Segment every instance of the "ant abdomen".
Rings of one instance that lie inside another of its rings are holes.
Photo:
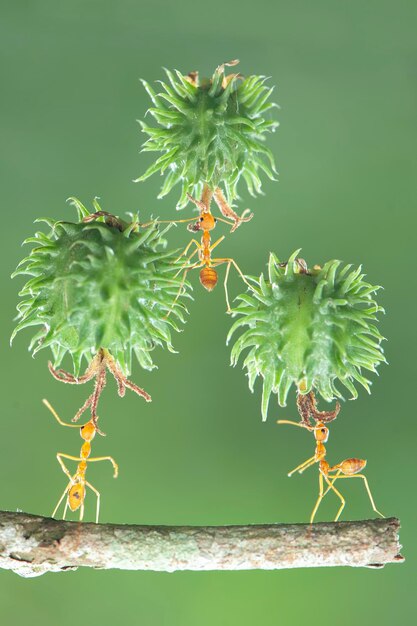
[[[79,483],[75,483],[70,489],[68,493],[68,502],[69,506],[72,511],[76,511],[80,507],[83,502],[85,498],[85,485]]]
[[[216,285],[218,280],[218,275],[216,270],[211,267],[205,267],[201,268],[200,275],[200,281],[204,288],[208,290],[208,291],[212,291]]]
[[[351,458],[345,460],[336,467],[341,470],[343,474],[348,475],[353,475],[358,473],[363,470],[366,465],[366,460],[355,458]]]

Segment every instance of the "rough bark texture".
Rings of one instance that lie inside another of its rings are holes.
[[[66,522],[23,513],[0,512],[0,568],[9,569],[24,577],[38,576],[45,573],[72,570],[82,566],[102,569],[149,570],[171,572],[179,570],[235,570],[335,566],[352,566],[381,567],[387,563],[403,562],[398,538],[399,520],[392,518],[350,522],[303,524],[283,524],[203,527],[181,526],[144,526]]]

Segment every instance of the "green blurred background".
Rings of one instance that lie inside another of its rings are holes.
[[[415,467],[416,426],[414,392],[415,299],[410,277],[414,275],[416,138],[417,4],[413,1],[342,1],[335,0],[174,2],[2,0],[0,29],[1,73],[2,307],[2,391],[0,508],[49,515],[66,483],[54,456],[57,451],[78,454],[81,441],[76,431],[61,429],[40,402],[46,396],[66,419],[73,415],[87,391],[66,387],[52,380],[46,369],[47,353],[32,360],[26,349],[29,334],[18,336],[12,351],[8,344],[20,284],[8,277],[23,254],[19,243],[34,231],[33,220],[39,216],[69,219],[75,215],[65,198],[76,194],[88,207],[96,194],[106,210],[117,213],[139,209],[142,215],[174,216],[175,192],[162,202],[155,199],[161,180],[155,177],[140,186],[132,183],[150,161],[138,153],[142,138],[136,121],[150,104],[138,78],[162,79],[162,65],[209,75],[219,62],[239,57],[241,72],[268,74],[276,88],[281,127],[270,141],[280,174],[280,183],[265,182],[265,195],[255,200],[244,195],[240,208],[253,207],[256,218],[222,243],[221,254],[233,256],[246,273],[261,273],[271,249],[284,259],[299,246],[310,265],[335,258],[364,265],[370,281],[386,287],[379,297],[388,314],[381,321],[389,367],[382,366],[371,397],[362,391],[358,400],[347,404],[332,430],[328,450],[331,463],[351,455],[368,459],[367,474],[379,509],[401,518],[406,563],[379,571],[335,569],[264,572],[152,573],[82,571],[27,580],[0,571],[1,622],[73,625],[78,622],[182,626],[278,624],[412,623],[415,610],[416,508]],[[107,464],[90,469],[90,480],[102,491],[102,522],[158,524],[229,524],[307,521],[317,494],[316,470],[289,481],[286,471],[311,454],[312,440],[307,433],[275,425],[275,419],[295,417],[293,405],[279,410],[272,402],[267,424],[260,421],[260,386],[251,396],[240,368],[229,368],[225,338],[229,324],[221,286],[210,295],[200,287],[194,275],[195,299],[185,331],[174,339],[179,355],[159,351],[159,369],[150,374],[135,368],[132,378],[153,394],[152,406],[129,394],[121,401],[110,382],[102,403],[101,422],[108,438],[95,440],[96,454],[112,454],[120,464],[120,477],[114,482]],[[343,487],[349,501],[343,519],[368,518],[372,512],[362,485],[350,482]],[[172,246],[184,245],[190,235],[179,227],[172,236]],[[319,519],[332,519],[337,503],[329,498]],[[234,278],[230,288],[235,295],[242,286]],[[93,519],[93,498],[86,517]]]

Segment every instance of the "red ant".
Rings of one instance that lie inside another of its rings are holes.
[[[96,512],[96,523],[98,523],[100,507],[100,493],[92,484],[87,481],[85,477],[88,463],[107,460],[112,464],[114,471],[114,479],[118,474],[118,465],[111,456],[94,457],[90,457],[91,447],[91,442],[95,436],[96,432],[99,432],[96,424],[97,420],[97,415],[84,425],[80,426],[63,422],[48,401],[44,399],[42,403],[49,409],[60,425],[73,428],[79,428],[81,437],[84,442],[81,447],[80,456],[77,457],[63,453],[57,453],[57,459],[63,471],[70,480],[57,504],[51,516],[55,516],[65,496],[66,500],[63,516],[63,520],[65,518],[68,506],[73,512],[80,509],[80,521],[83,521],[84,511],[84,505],[87,486],[95,493],[97,499]],[[77,470],[72,476],[64,463],[63,458],[78,462]]]

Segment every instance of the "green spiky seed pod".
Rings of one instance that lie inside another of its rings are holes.
[[[25,241],[35,245],[29,256],[22,260],[13,276],[22,275],[32,276],[20,293],[22,300],[18,306],[18,322],[11,339],[21,330],[30,326],[42,327],[32,339],[29,348],[34,354],[43,348],[50,347],[54,357],[54,366],[58,368],[67,352],[72,358],[75,377],[79,374],[83,358],[89,363],[100,348],[109,350],[126,374],[130,372],[133,352],[142,366],[147,369],[154,367],[150,351],[156,346],[165,346],[172,351],[171,330],[178,330],[178,322],[184,322],[185,307],[180,298],[172,305],[181,285],[181,275],[176,276],[181,264],[175,261],[175,251],[165,251],[165,241],[155,225],[139,231],[137,218],[128,224],[102,211],[96,200],[94,204],[95,213],[90,213],[79,201],[72,199],[78,213],[78,222],[74,223],[60,221],[44,220],[52,228],[48,235],[40,232]]]
[[[289,390],[294,384],[299,393],[305,394],[315,390],[327,401],[343,397],[336,385],[338,380],[349,391],[353,398],[358,397],[354,382],[358,382],[369,391],[370,381],[363,375],[362,370],[375,371],[376,366],[385,360],[381,346],[382,337],[375,325],[376,313],[384,310],[374,301],[373,295],[379,288],[364,281],[361,267],[353,270],[351,265],[341,266],[341,261],[331,260],[321,268],[316,266],[311,270],[307,269],[304,261],[297,258],[299,249],[291,257],[287,263],[280,263],[274,254],[270,255],[267,279],[262,274],[258,280],[253,278],[253,291],[239,296],[240,303],[233,313],[241,317],[232,325],[227,341],[239,329],[247,327],[234,344],[231,353],[231,361],[234,366],[244,350],[249,349],[244,361],[251,391],[258,376],[263,378],[262,417],[266,419],[270,394],[277,394],[279,406],[285,406]]]
[[[141,122],[143,132],[149,137],[143,147],[143,151],[163,153],[136,182],[144,180],[159,171],[165,178],[159,197],[167,195],[176,184],[181,184],[183,189],[176,208],[183,208],[187,203],[187,193],[199,198],[204,184],[213,190],[222,184],[230,205],[237,196],[238,181],[243,178],[251,195],[261,191],[260,171],[264,172],[269,178],[274,179],[275,168],[272,153],[265,145],[265,133],[274,131],[278,123],[270,118],[271,109],[277,105],[269,101],[273,88],[266,87],[264,76],[251,76],[244,78],[237,74],[225,75],[225,65],[235,65],[237,60],[217,67],[211,79],[199,83],[197,73],[185,76],[178,71],[165,70],[169,83],[160,82],[164,92],[156,93],[147,82],[142,81],[154,105],[148,110],[160,126],[155,128]]]

